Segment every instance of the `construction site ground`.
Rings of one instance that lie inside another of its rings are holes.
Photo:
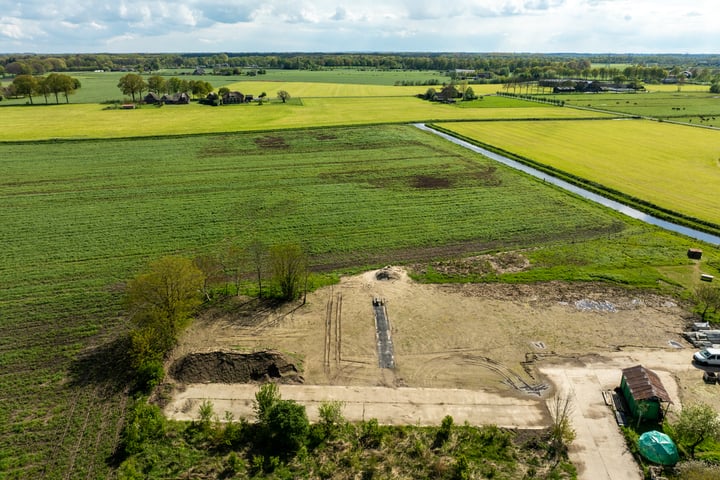
[[[279,307],[261,306],[257,300],[241,299],[208,312],[194,323],[175,351],[171,362],[189,354],[221,350],[240,352],[275,350],[297,360],[304,384],[281,385],[281,396],[306,404],[311,420],[317,418],[317,407],[322,401],[337,400],[344,402],[344,416],[350,420],[377,418],[381,423],[438,425],[445,415],[452,415],[455,421],[523,428],[543,428],[550,423],[547,401],[557,392],[570,395],[573,402],[573,423],[578,435],[570,454],[582,478],[641,478],[601,393],[620,384],[621,369],[640,364],[657,371],[676,405],[704,401],[720,410],[720,386],[704,384],[701,372],[690,363],[693,350],[680,334],[690,320],[689,314],[670,297],[651,292],[621,289],[601,284],[573,284],[554,282],[530,285],[484,284],[425,285],[411,281],[404,269],[392,267],[341,279],[339,284],[308,294],[306,303]],[[252,401],[258,385],[206,383],[184,384],[176,382],[164,412],[175,419],[194,419],[203,400],[213,401],[215,413],[232,412],[236,418],[252,418]],[[373,311],[373,300],[383,300],[390,325],[395,369],[378,367],[378,338]]]

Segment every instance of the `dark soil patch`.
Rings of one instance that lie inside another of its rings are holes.
[[[333,140],[337,139],[337,136],[332,134],[326,133],[319,133],[315,135],[315,139],[322,141],[329,140]]]
[[[414,177],[412,181],[412,185],[416,188],[423,189],[436,189],[451,188],[452,184],[451,180],[447,178],[422,175],[419,175]]]
[[[261,148],[272,149],[287,149],[291,146],[286,142],[284,138],[276,136],[266,136],[264,137],[260,137],[255,139],[256,145]]]
[[[282,383],[304,383],[297,367],[288,356],[276,351],[267,351],[255,352],[247,354],[223,351],[212,351],[214,352],[189,354],[174,362],[169,371],[172,377],[183,383],[245,383],[274,381]]]

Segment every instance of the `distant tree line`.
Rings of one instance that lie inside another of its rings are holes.
[[[0,55],[0,74],[18,75],[23,74],[42,75],[48,72],[103,70],[149,72],[173,68],[211,67],[220,74],[261,74],[266,69],[310,70],[341,67],[354,68],[422,70],[453,72],[457,69],[488,73],[491,78],[497,77],[504,78],[521,75],[537,78],[583,77],[607,80],[618,74],[625,75],[628,79],[637,78],[644,81],[661,80],[662,75],[690,71],[694,79],[708,81],[720,72],[720,55],[610,55],[536,54],[469,53],[369,53],[365,54],[349,53],[324,54],[318,53],[218,53],[212,54],[189,53],[185,54],[128,54]],[[613,65],[631,65],[621,70]]]

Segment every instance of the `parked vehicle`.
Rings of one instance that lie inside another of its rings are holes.
[[[720,348],[706,348],[694,354],[693,359],[695,362],[701,365],[712,366],[720,366]]]

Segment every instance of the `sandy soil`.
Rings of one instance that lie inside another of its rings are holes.
[[[553,282],[539,285],[427,285],[414,283],[401,268],[384,269],[390,279],[378,280],[376,271],[342,279],[340,284],[309,294],[305,305],[258,311],[255,301],[239,304],[224,311],[214,311],[195,322],[173,355],[178,358],[188,353],[223,348],[246,352],[272,348],[301,359],[305,383],[313,385],[350,385],[476,389],[513,395],[526,384],[532,386],[544,383],[533,366],[525,361],[549,356],[570,357],[591,353],[600,354],[633,348],[670,349],[668,341],[684,343],[679,334],[684,325],[684,311],[670,299],[653,294],[630,292],[598,284],[574,285]],[[376,336],[372,302],[374,298],[384,299],[390,321],[396,368],[392,370],[378,368]]]

